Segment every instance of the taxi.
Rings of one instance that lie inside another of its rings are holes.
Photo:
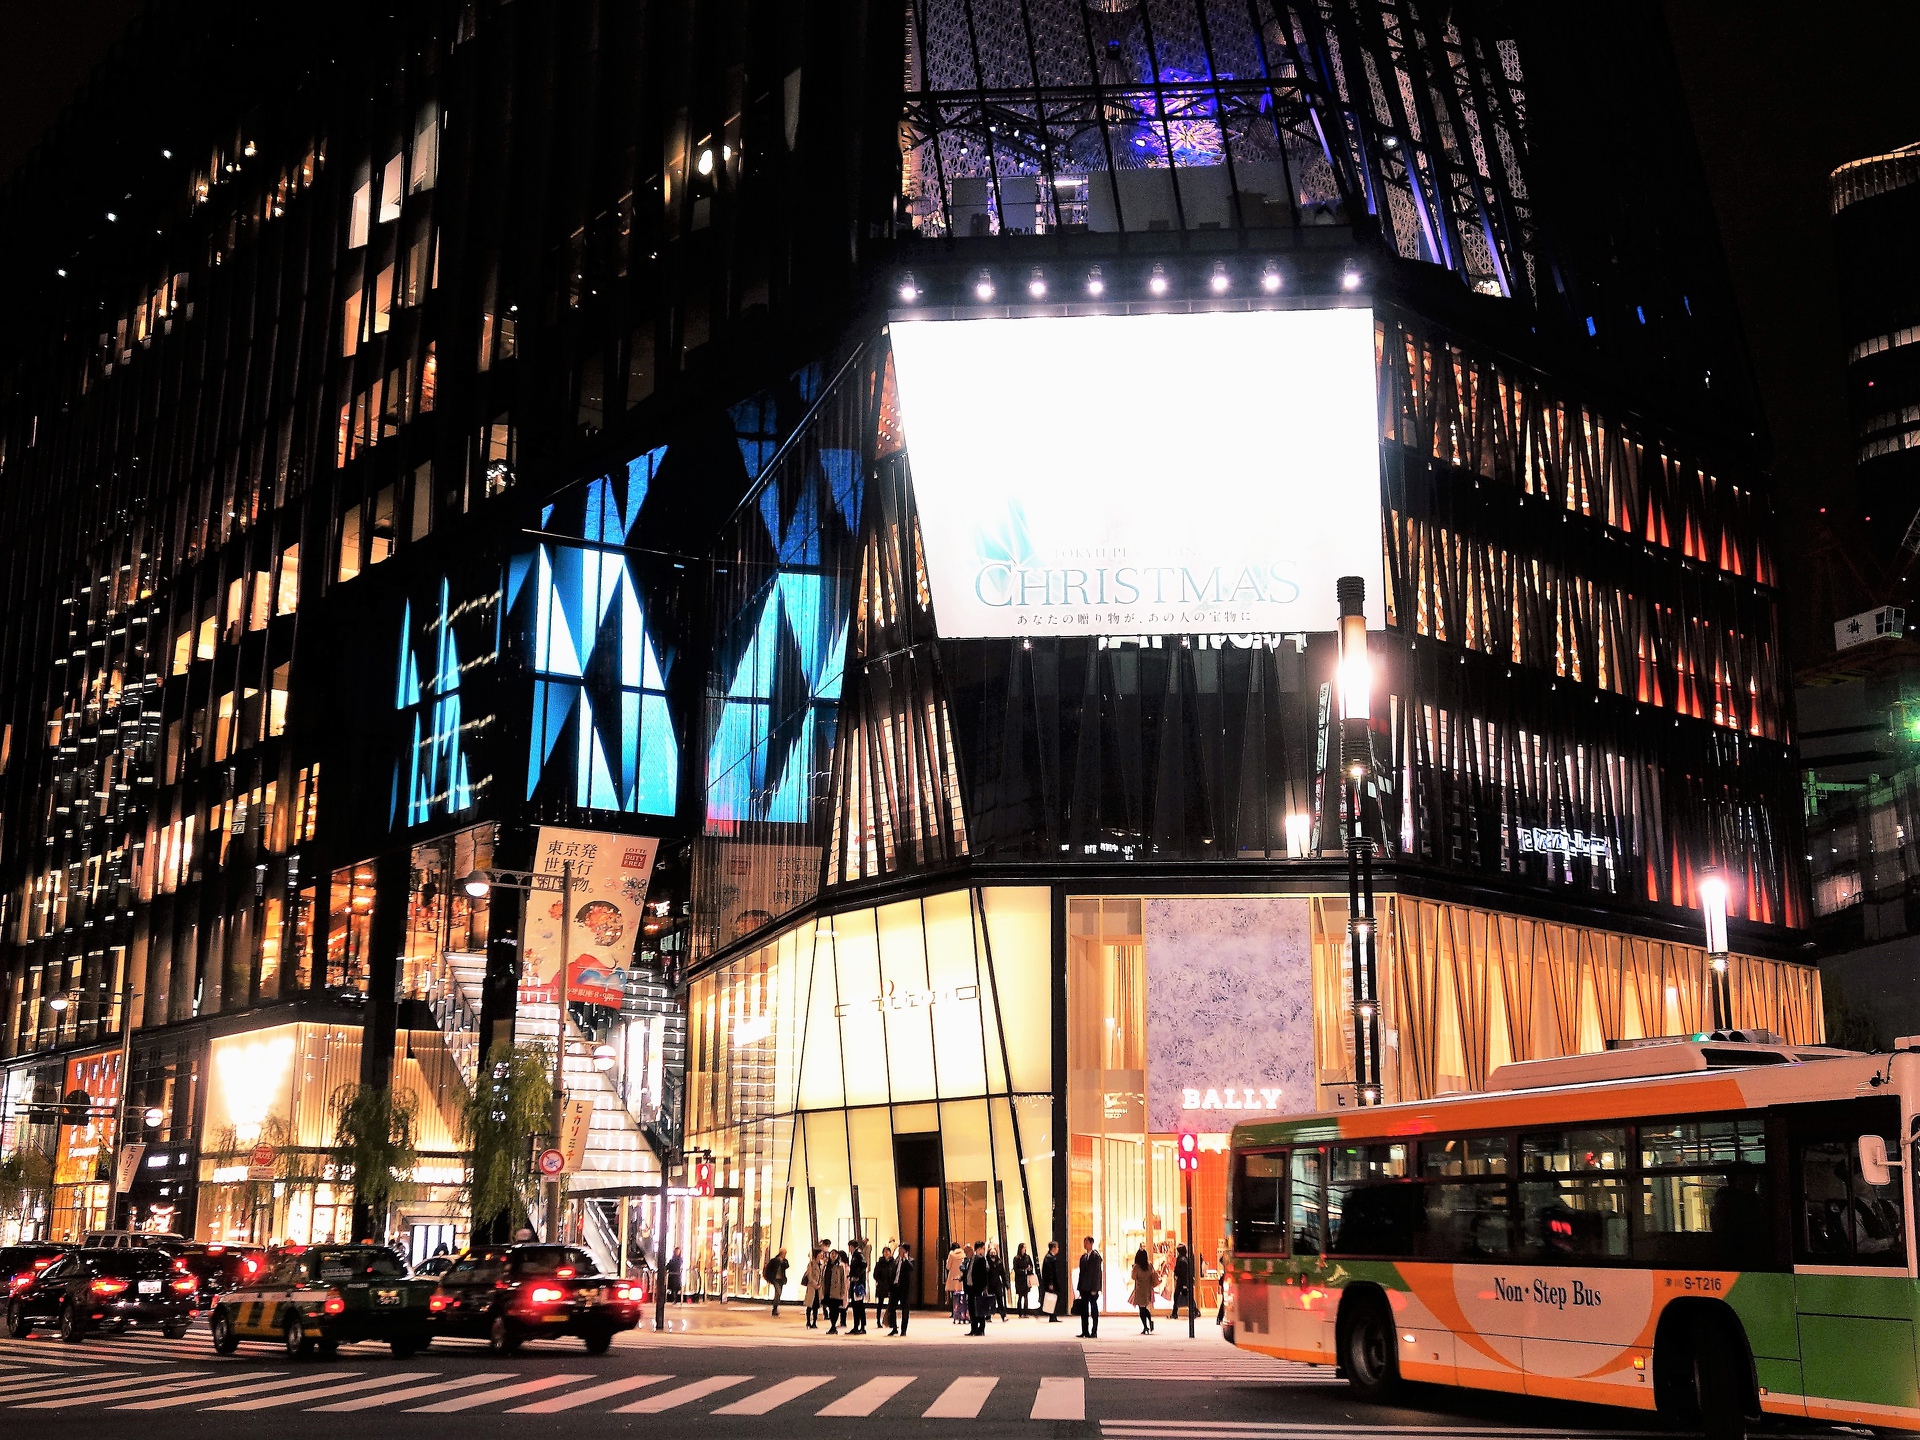
[[[589,1253],[576,1247],[537,1242],[510,1246],[477,1247],[462,1254],[441,1279],[430,1304],[435,1331],[442,1334],[484,1336],[495,1353],[511,1354],[526,1340],[570,1336],[582,1339],[589,1354],[606,1353],[616,1333],[637,1327],[641,1305],[641,1286],[601,1273]]]
[[[286,1248],[275,1253],[264,1272],[217,1296],[208,1319],[214,1350],[221,1354],[232,1354],[241,1339],[280,1339],[291,1358],[331,1354],[341,1343],[370,1340],[387,1342],[396,1357],[408,1357],[430,1344],[428,1302],[434,1291],[434,1281],[410,1277],[391,1250],[364,1243]]]

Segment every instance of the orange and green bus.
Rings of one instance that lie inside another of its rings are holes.
[[[1382,1398],[1405,1379],[1654,1410],[1717,1437],[1740,1436],[1761,1413],[1893,1428],[1920,1428],[1919,1301],[1909,1188],[1920,1157],[1920,1040],[1877,1056],[1787,1044],[1736,1032],[1501,1067],[1478,1094],[1242,1124],[1233,1131],[1229,1339],[1238,1346],[1293,1361],[1337,1366],[1359,1393]]]

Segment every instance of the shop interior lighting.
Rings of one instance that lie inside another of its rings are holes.
[[[1231,286],[1231,277],[1228,271],[1225,261],[1215,261],[1210,279],[1210,287],[1215,294],[1225,294]]]
[[[1043,299],[1047,292],[1047,283],[1043,271],[1036,267],[1031,273],[1028,283],[1027,290],[1030,297],[1035,300]]]
[[[1282,276],[1277,262],[1269,260],[1263,269],[1260,283],[1263,291],[1270,294],[1278,292],[1282,286]]]
[[[983,303],[991,301],[994,295],[994,284],[990,273],[983,270],[978,275],[974,288],[974,293],[977,300]]]
[[[899,299],[904,303],[911,304],[917,301],[919,293],[914,277],[910,271],[901,277],[898,290]]]
[[[1092,297],[1098,298],[1104,294],[1105,285],[1101,267],[1095,264],[1089,271],[1086,283],[1087,294]]]
[[[1359,272],[1349,266],[1344,272],[1342,278],[1342,287],[1351,292],[1359,287],[1361,279]]]
[[[1163,265],[1155,263],[1148,283],[1148,287],[1151,293],[1157,297],[1167,294],[1169,283]]]

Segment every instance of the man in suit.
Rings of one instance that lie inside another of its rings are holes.
[[[963,1278],[969,1323],[969,1336],[984,1336],[989,1309],[992,1280],[991,1265],[986,1253],[985,1241],[977,1241],[964,1267]]]
[[[1081,1338],[1097,1338],[1100,1300],[1104,1287],[1104,1262],[1092,1236],[1087,1236],[1084,1240],[1077,1278],[1077,1295],[1082,1308],[1081,1319]]]
[[[1068,1305],[1068,1298],[1063,1257],[1059,1253],[1058,1241],[1050,1241],[1039,1268],[1038,1305],[1043,1312],[1046,1308],[1046,1297],[1050,1294],[1054,1296],[1054,1307],[1048,1318],[1050,1323],[1059,1323],[1061,1313]]]
[[[913,1287],[915,1280],[915,1265],[909,1244],[901,1243],[896,1260],[893,1284],[893,1294],[897,1301],[898,1330],[892,1329],[891,1312],[889,1334],[906,1335],[913,1298]]]
[[[894,1322],[895,1294],[894,1285],[897,1268],[893,1247],[889,1244],[872,1266],[872,1282],[873,1296],[880,1310],[875,1321],[887,1323],[890,1329],[897,1328]]]

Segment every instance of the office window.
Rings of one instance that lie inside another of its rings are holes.
[[[434,408],[437,379],[437,360],[434,342],[429,342],[422,363],[418,410],[422,414],[430,413]]]
[[[430,236],[423,233],[407,251],[400,284],[400,294],[396,303],[406,307],[419,304],[423,291],[429,287],[430,251]]]
[[[357,353],[361,325],[362,293],[357,287],[348,294],[343,302],[342,349],[343,356],[350,357]]]
[[[281,551],[278,569],[279,578],[276,613],[281,615],[294,614],[299,602],[299,544],[295,542]]]
[[[234,741],[233,725],[235,714],[235,694],[227,691],[218,698],[213,742],[215,763],[224,761],[230,752]]]
[[[284,662],[272,669],[266,721],[266,734],[270,737],[284,733],[289,689],[290,662]]]
[[[375,293],[372,327],[374,333],[384,333],[390,328],[395,274],[395,266],[389,263],[379,271],[375,283]]]
[[[354,579],[361,571],[361,506],[357,503],[345,509],[341,519],[339,557],[337,579],[342,582]]]
[[[196,659],[211,659],[214,655],[217,642],[217,616],[209,614],[200,622],[196,642]]]
[[[351,425],[352,407],[350,401],[342,404],[340,411],[336,452],[336,468],[344,467],[350,455]]]
[[[389,485],[377,492],[373,505],[373,517],[367,559],[368,566],[380,563],[392,555],[395,545],[395,486]]]
[[[396,155],[386,163],[382,179],[379,220],[383,224],[399,218],[402,197],[403,177],[403,157]]]
[[[190,628],[181,632],[175,639],[172,657],[171,674],[176,675],[186,674],[192,657],[193,633]]]
[[[415,193],[432,187],[437,179],[438,123],[437,111],[433,106],[423,107],[416,122],[409,182],[409,193]]]
[[[372,200],[370,180],[362,180],[353,192],[351,206],[348,243],[349,250],[365,247],[369,239]]]
[[[253,572],[249,611],[248,630],[253,631],[266,629],[272,611],[272,571],[260,570]]]
[[[230,642],[237,642],[245,609],[245,582],[243,577],[235,577],[228,586],[223,629]]]
[[[433,503],[432,486],[432,463],[425,463],[415,469],[412,480],[411,509],[409,532],[409,541],[419,541],[429,533],[431,528]]]

